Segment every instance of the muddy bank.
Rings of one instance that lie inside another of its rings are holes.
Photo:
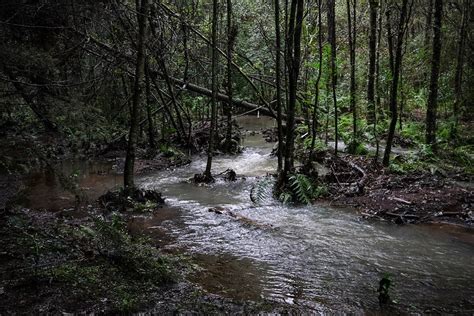
[[[324,178],[329,187],[330,196],[326,199],[333,205],[356,208],[364,218],[386,220],[397,224],[414,223],[425,223],[442,222],[462,225],[470,228],[474,222],[474,187],[470,178],[456,174],[448,174],[439,170],[410,172],[406,174],[398,174],[373,163],[372,159],[365,157],[359,157],[344,155],[337,159],[333,157],[323,159],[322,165],[326,167],[326,173]]]

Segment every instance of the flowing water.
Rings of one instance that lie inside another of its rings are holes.
[[[210,292],[237,299],[263,300],[270,299],[297,305],[310,310],[342,310],[352,312],[375,311],[378,307],[377,295],[378,281],[388,272],[393,282],[392,296],[402,307],[425,311],[436,311],[443,307],[455,310],[473,304],[474,285],[474,240],[472,232],[445,226],[398,226],[361,220],[353,210],[339,209],[320,204],[294,207],[281,204],[269,199],[262,205],[254,205],[249,198],[251,188],[262,176],[275,171],[276,159],[269,155],[274,144],[265,143],[259,133],[245,136],[243,153],[237,156],[216,156],[213,161],[213,175],[233,168],[240,178],[232,183],[220,181],[208,186],[197,186],[187,182],[196,173],[203,173],[206,161],[205,157],[196,157],[190,165],[171,170],[157,172],[139,178],[138,182],[143,187],[161,191],[170,207],[160,210],[151,216],[135,217],[130,224],[132,228],[146,232],[160,245],[166,249],[191,255],[204,269],[191,276],[194,281]],[[245,117],[239,120],[244,129],[255,130],[273,126],[274,122],[266,118]],[[110,186],[118,180],[108,175],[102,175],[104,184]],[[212,207],[219,207],[223,214],[208,211]]]

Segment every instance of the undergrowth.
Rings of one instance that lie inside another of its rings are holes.
[[[52,293],[61,293],[52,299],[57,300],[48,312],[60,312],[60,308],[70,308],[93,312],[99,310],[111,312],[130,313],[147,304],[160,287],[173,282],[177,276],[173,267],[173,258],[165,257],[143,237],[134,237],[128,233],[125,222],[116,214],[108,218],[96,217],[93,221],[78,225],[66,224],[56,220],[49,220],[47,225],[37,223],[21,212],[9,217],[7,223],[1,229],[1,233],[8,245],[5,250],[10,258],[17,258],[10,263],[15,267],[6,279],[2,278],[7,293],[24,284],[32,284],[42,292],[51,294],[43,295],[50,298]],[[27,304],[46,304],[33,295]]]

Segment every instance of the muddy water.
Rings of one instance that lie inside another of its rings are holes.
[[[474,282],[474,239],[472,233],[449,227],[417,226],[398,226],[363,221],[351,210],[336,209],[326,205],[295,207],[281,205],[269,198],[261,205],[254,205],[249,197],[251,187],[263,176],[276,170],[276,159],[269,156],[273,144],[265,143],[259,133],[247,135],[244,141],[246,148],[242,154],[233,157],[219,156],[213,159],[213,173],[217,174],[231,167],[241,178],[233,183],[217,182],[209,186],[198,186],[185,182],[196,173],[201,173],[205,167],[205,157],[196,157],[191,164],[174,170],[162,171],[139,178],[138,182],[141,186],[162,191],[170,207],[162,210],[151,216],[136,217],[128,224],[135,230],[140,230],[148,234],[161,246],[169,250],[190,254],[203,269],[192,276],[192,280],[207,290],[230,298],[256,300],[271,299],[318,311],[327,309],[360,312],[378,310],[377,293],[378,282],[385,273],[389,273],[393,281],[392,299],[396,300],[401,309],[419,311],[465,310],[473,304]],[[93,165],[84,167],[80,184],[96,195],[120,183],[121,178],[110,171],[110,165],[100,167]],[[59,206],[66,196],[43,177],[39,175],[29,200],[37,203],[41,198],[50,197],[44,207]],[[245,130],[259,131],[274,125],[272,119],[247,117],[239,120]],[[218,206],[225,209],[224,214],[209,213],[209,208]]]
[[[114,162],[106,161],[96,161],[92,162],[76,161],[65,161],[54,167],[57,170],[61,170],[61,178],[71,178],[70,184],[76,184],[79,189],[73,194],[70,190],[66,190],[62,184],[57,172],[46,170],[31,173],[25,183],[26,187],[21,197],[21,204],[26,207],[31,208],[52,210],[54,211],[76,206],[77,201],[75,195],[80,195],[83,203],[95,201],[99,196],[111,189],[121,186],[123,183],[123,177],[114,171]]]
[[[392,297],[405,308],[412,305],[418,310],[446,307],[456,309],[472,299],[474,291],[474,240],[470,233],[422,226],[397,226],[361,221],[353,211],[337,209],[326,206],[288,207],[270,200],[264,206],[255,206],[249,199],[250,187],[262,176],[275,170],[275,159],[269,156],[273,144],[266,144],[258,134],[247,136],[244,142],[246,150],[237,157],[214,157],[213,174],[232,168],[245,179],[232,183],[218,182],[209,186],[195,186],[185,181],[205,169],[205,157],[198,157],[188,166],[143,177],[140,181],[142,186],[162,190],[169,204],[177,208],[174,218],[168,217],[152,226],[161,234],[172,237],[166,247],[170,249],[180,249],[192,254],[205,269],[194,276],[194,280],[211,292],[235,298],[256,300],[269,298],[318,310],[328,307],[350,311],[377,310],[377,288],[379,279],[386,273],[391,274],[394,284]],[[247,118],[240,122],[244,129],[255,130],[273,126],[273,121],[263,118]],[[238,217],[209,212],[209,208],[217,206],[230,210]]]

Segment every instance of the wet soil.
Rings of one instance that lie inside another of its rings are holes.
[[[448,174],[436,172],[417,172],[406,174],[397,174],[379,166],[374,165],[372,159],[347,155],[342,157],[340,162],[328,167],[332,168],[330,175],[331,196],[329,198],[332,204],[347,207],[355,207],[365,218],[385,220],[398,224],[413,223],[434,223],[441,222],[472,227],[474,220],[474,186],[471,178],[462,177],[458,174]],[[360,168],[366,175],[362,175],[358,170],[348,167],[347,162]],[[344,175],[350,179],[340,177],[336,179],[333,174]],[[362,179],[362,188],[360,183]]]

